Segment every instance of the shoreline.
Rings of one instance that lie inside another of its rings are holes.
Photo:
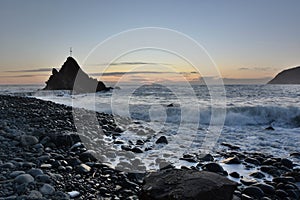
[[[0,166],[2,173],[0,177],[0,199],[20,199],[30,197],[38,199],[67,199],[71,197],[75,199],[96,199],[100,197],[104,199],[139,199],[139,195],[143,189],[143,175],[121,172],[114,169],[110,166],[97,161],[84,145],[80,144],[80,138],[74,134],[76,131],[71,107],[33,98],[0,95],[1,106],[0,111],[0,131],[1,143]],[[249,187],[264,187],[256,184],[267,184],[275,189],[271,195],[265,192],[259,195],[267,196],[272,198],[287,193],[290,197],[294,194],[295,199],[299,198],[300,169],[288,158],[277,158],[261,153],[250,153],[240,152],[239,148],[231,144],[224,144],[225,150],[206,157],[193,154],[184,155],[182,159],[188,163],[196,163],[195,167],[184,166],[180,168],[201,171],[211,171],[222,175],[236,181],[239,185],[234,194],[235,199],[246,199],[254,194],[247,192]],[[105,113],[97,113],[98,118],[105,126],[106,134],[123,133],[113,122],[113,116]],[[253,180],[243,180],[236,174],[226,172],[229,166],[235,165],[250,170],[258,171],[252,175]],[[16,180],[19,176],[23,177],[25,184]],[[285,185],[292,185],[287,190]],[[267,174],[272,175],[265,180]],[[90,112],[83,109],[79,109],[85,112]],[[112,136],[117,138],[118,134]],[[270,166],[265,169],[261,167]]]

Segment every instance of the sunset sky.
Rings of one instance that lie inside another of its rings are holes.
[[[255,0],[251,1],[202,1],[196,0],[182,1],[178,0],[124,1],[95,1],[57,0],[51,1],[25,0],[0,0],[0,84],[43,84],[51,73],[53,67],[59,69],[69,55],[69,48],[73,47],[73,56],[88,74],[108,82],[117,80],[126,74],[126,81],[178,81],[183,76],[189,80],[197,80],[200,76],[191,65],[179,57],[166,52],[144,51],[133,53],[120,57],[107,69],[102,77],[98,76],[110,60],[88,60],[83,63],[90,51],[101,42],[111,36],[130,29],[146,27],[160,27],[174,30],[182,33],[192,38],[204,47],[218,67],[223,78],[239,83],[264,83],[279,72],[284,69],[300,65],[300,15],[299,11],[300,1]],[[207,65],[202,62],[198,65]],[[111,53],[108,48],[107,55]]]

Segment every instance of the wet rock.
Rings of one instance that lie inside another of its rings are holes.
[[[300,158],[300,152],[294,152],[289,155],[292,157]]]
[[[288,172],[283,175],[283,176],[287,176],[292,177],[294,178],[296,182],[300,182],[300,170],[299,172],[295,171],[291,171],[293,172]]]
[[[94,151],[88,150],[80,154],[79,159],[83,162],[88,162],[95,161],[97,160],[94,155],[96,154]]]
[[[175,106],[174,103],[170,103],[172,104],[168,104],[167,107],[174,107]]]
[[[91,171],[91,167],[87,166],[89,165],[84,164],[80,164],[77,169],[79,171],[77,172],[83,173],[87,173]]]
[[[121,149],[127,151],[131,151],[131,147],[127,145],[123,145],[122,144]]]
[[[286,190],[286,192],[287,192],[289,197],[292,199],[299,199],[300,197],[300,193],[299,189],[294,190],[290,189]]]
[[[236,172],[233,172],[229,174],[230,176],[236,178],[240,178],[240,174]]]
[[[252,185],[252,186],[258,187],[263,190],[264,193],[269,195],[273,195],[275,193],[275,189],[274,186],[267,184],[261,183],[257,183]]]
[[[135,147],[131,149],[132,152],[137,153],[143,153],[143,152],[139,147]]]
[[[257,181],[253,179],[242,178],[240,181],[241,183],[247,186],[253,185],[253,184],[257,183]]]
[[[261,165],[261,164],[257,159],[251,158],[247,158],[244,160],[247,164],[248,163],[256,165]]]
[[[275,191],[276,196],[281,197],[279,198],[284,198],[289,196],[289,194],[283,190],[280,189]]]
[[[165,136],[161,136],[158,140],[157,138],[156,144],[168,144],[168,141],[166,137]]]
[[[293,162],[290,160],[286,158],[284,158],[281,160],[281,164],[290,169],[294,168],[293,167]]]
[[[198,158],[200,161],[209,162],[210,162],[214,161],[214,157],[210,154],[205,154],[207,155],[199,155]]]
[[[276,130],[271,126],[268,127],[264,129],[267,130],[272,130],[270,131]]]
[[[182,160],[192,163],[197,163],[197,161],[193,158],[186,158],[184,157],[179,159]]]
[[[240,147],[227,143],[222,142],[221,145],[224,146],[225,146],[232,150],[239,150],[240,148]]]
[[[287,176],[285,177],[277,177],[273,178],[273,180],[271,181],[278,183],[282,183],[295,182],[295,179],[293,177],[289,177]]]
[[[253,198],[252,197],[245,194],[242,194],[241,199],[242,200],[253,200]]]
[[[202,168],[203,170],[217,173],[223,173],[224,171],[223,167],[217,163],[215,163],[211,162],[213,163],[208,163],[202,166]]]
[[[22,184],[27,183],[34,182],[34,178],[29,174],[22,174],[18,176],[13,180],[18,184]]]
[[[52,186],[48,184],[44,184],[40,189],[39,191],[43,194],[46,195],[50,195],[54,193],[55,192],[55,188]]]
[[[144,141],[140,140],[137,140],[136,143],[136,145],[144,145]]]
[[[254,173],[250,173],[249,176],[260,179],[264,178],[265,176],[263,173],[259,172],[252,172]]]
[[[69,159],[68,158],[67,162],[70,166],[74,167],[80,165],[81,163],[81,162],[78,158],[74,157],[73,157]]]
[[[250,186],[248,187],[243,190],[243,194],[249,195],[249,196],[253,197],[260,198],[264,197],[264,193],[263,190],[258,187],[252,186]]]
[[[121,140],[116,140],[115,139],[114,144],[124,144],[125,142]]]
[[[146,177],[142,189],[141,193],[139,197],[142,200],[160,200],[167,199],[172,200],[191,199],[212,200],[210,199],[219,200],[231,200],[233,196],[233,193],[237,185],[237,184],[220,175],[214,173],[202,171],[190,170],[169,169],[157,172],[151,173]]]
[[[226,164],[240,164],[241,163],[240,159],[236,156],[232,157],[231,157],[224,160],[222,162]]]

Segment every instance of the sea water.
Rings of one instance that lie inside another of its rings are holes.
[[[150,169],[153,164],[150,159],[159,154],[172,163],[178,163],[179,158],[186,152],[199,152],[206,135],[209,134],[209,127],[212,116],[212,108],[220,112],[226,111],[226,116],[220,134],[216,136],[214,147],[211,151],[217,151],[223,141],[224,142],[239,146],[243,152],[260,152],[280,157],[288,157],[290,153],[300,152],[300,87],[296,85],[224,85],[226,91],[225,102],[216,102],[212,103],[209,88],[203,85],[191,85],[192,90],[187,90],[186,86],[177,85],[171,86],[156,84],[149,84],[140,86],[127,85],[109,92],[100,92],[93,94],[78,94],[74,95],[69,91],[38,91],[44,86],[0,86],[0,94],[6,94],[28,96],[50,101],[70,106],[79,107],[100,112],[108,113],[124,117],[131,120],[131,123],[125,125],[120,123],[125,131],[119,138],[126,141],[135,141],[141,138],[146,139],[152,136],[156,139],[162,135],[168,138],[169,144],[164,146],[156,145],[151,151],[138,155]],[[275,130],[265,130],[271,126]],[[300,162],[295,157],[294,162]],[[199,112],[194,113],[197,107]]]

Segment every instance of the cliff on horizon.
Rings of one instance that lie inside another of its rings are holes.
[[[89,77],[80,67],[74,58],[70,57],[68,57],[64,64],[62,66],[60,70],[58,72],[54,67],[52,70],[52,74],[46,82],[46,87],[42,90],[72,90],[78,93],[85,93],[102,91],[106,91],[110,89],[112,89],[107,87],[106,87],[104,83],[95,79]],[[75,85],[75,81],[76,79],[76,83]]]
[[[284,70],[277,74],[272,80],[267,83],[270,84],[300,84],[300,66],[299,66],[297,67],[296,67]]]

